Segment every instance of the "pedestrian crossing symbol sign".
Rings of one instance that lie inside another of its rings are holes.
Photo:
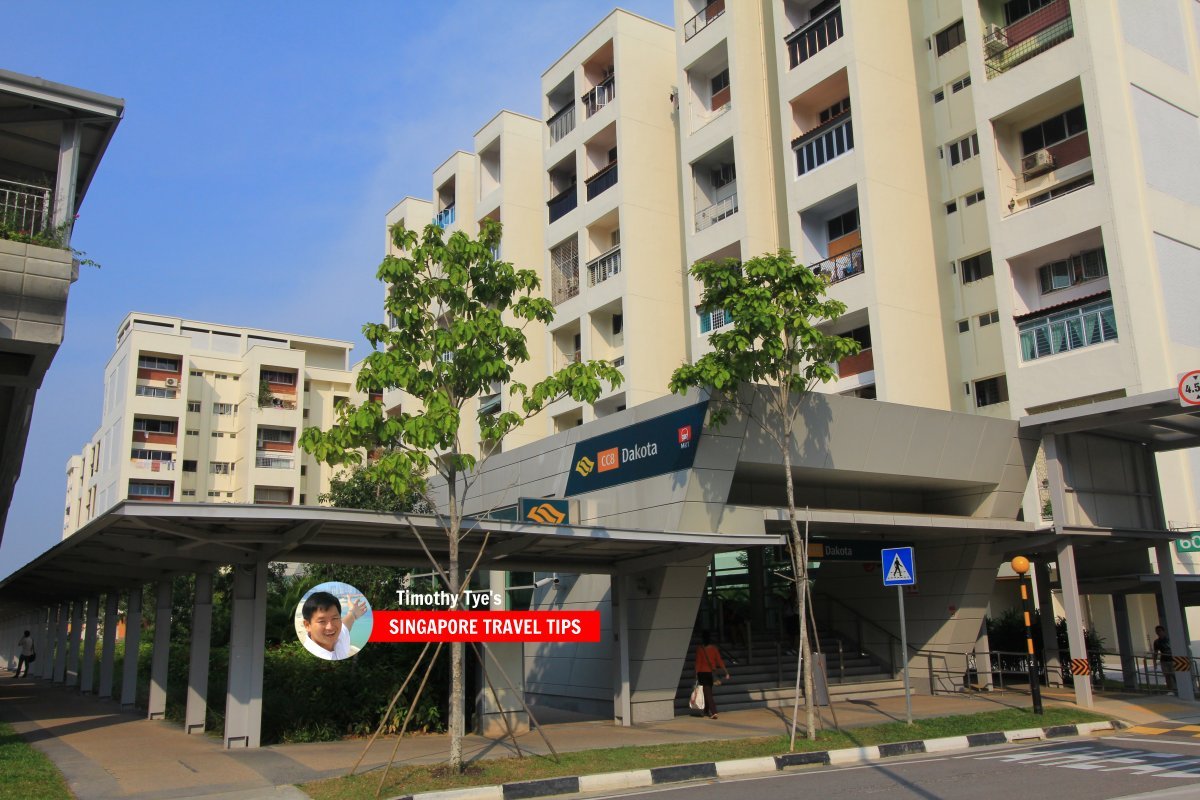
[[[882,554],[883,586],[903,586],[915,584],[914,548],[910,547],[884,548]]]

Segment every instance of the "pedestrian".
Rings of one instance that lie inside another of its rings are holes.
[[[717,712],[713,690],[714,684],[714,673],[718,667],[723,671],[725,680],[729,680],[730,676],[728,671],[717,647],[711,644],[711,638],[708,630],[701,633],[702,644],[696,648],[695,659],[695,672],[697,681],[703,690],[705,704],[704,713],[709,719],[717,719]]]
[[[25,630],[22,638],[18,641],[17,645],[20,651],[19,653],[17,669],[13,677],[16,678],[20,677],[23,669],[26,677],[28,674],[29,664],[34,660],[35,656],[34,640],[32,639],[30,630]]]
[[[1154,629],[1157,636],[1152,645],[1154,654],[1158,658],[1169,693],[1176,692],[1175,677],[1171,646],[1165,628],[1160,625]]]

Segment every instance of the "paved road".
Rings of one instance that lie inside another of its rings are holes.
[[[841,768],[814,768],[761,778],[732,779],[700,785],[690,784],[664,789],[650,789],[625,794],[682,800],[679,790],[685,792],[688,800],[794,800],[799,797],[882,800],[1033,800],[1044,797],[1059,800],[1200,799],[1200,725],[1180,728],[1151,730],[1137,729],[1101,738],[1088,738],[1044,744],[1013,745],[942,756],[916,756]]]

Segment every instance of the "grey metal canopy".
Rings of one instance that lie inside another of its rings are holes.
[[[0,583],[0,604],[27,604],[148,583],[181,573],[211,570],[219,566],[272,560],[315,563],[429,566],[425,547],[443,563],[448,551],[446,539],[438,517],[314,507],[123,501]],[[487,537],[481,568],[611,574],[628,573],[724,551],[781,544],[780,536],[666,532],[569,525],[551,525],[469,520],[461,544],[464,566],[471,564]]]
[[[1090,433],[1143,444],[1155,452],[1164,452],[1200,446],[1200,407],[1182,407],[1175,389],[1167,389],[1154,392],[1026,416],[1020,420],[1020,428],[1046,434]]]

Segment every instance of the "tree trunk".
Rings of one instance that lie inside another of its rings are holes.
[[[452,773],[460,773],[463,768],[462,740],[465,732],[464,705],[464,650],[462,642],[450,643],[451,665],[449,709],[448,718],[450,741],[449,766]],[[448,530],[448,568],[449,590],[452,597],[457,598],[461,588],[461,577],[459,567],[459,540],[460,518],[457,499],[456,471],[451,470],[448,485],[448,510],[450,515]]]
[[[792,407],[788,401],[788,390],[782,383],[780,387],[782,426],[781,446],[785,471],[785,483],[789,517],[790,543],[793,555],[796,598],[799,625],[801,661],[803,669],[806,718],[806,738],[815,740],[815,706],[811,644],[807,634],[808,626],[806,616],[807,583],[807,544],[801,536],[797,519],[790,451],[793,434]]]

